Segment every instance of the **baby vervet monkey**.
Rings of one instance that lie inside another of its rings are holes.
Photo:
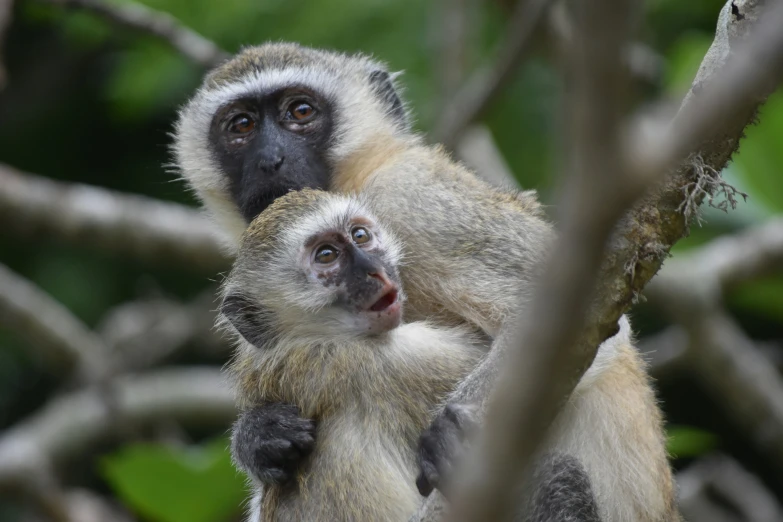
[[[251,521],[406,521],[423,500],[414,483],[419,470],[416,458],[417,442],[437,407],[486,352],[486,346],[465,327],[442,327],[423,322],[402,323],[403,290],[399,280],[400,245],[356,198],[307,189],[282,196],[253,221],[242,237],[236,262],[222,289],[221,321],[239,335],[238,349],[230,370],[236,382],[240,407],[247,408],[273,400],[296,405],[306,417],[317,420],[316,447],[291,483],[266,486],[254,499]],[[247,450],[235,444],[235,453]]]

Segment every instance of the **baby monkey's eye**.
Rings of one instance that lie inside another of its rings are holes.
[[[231,133],[238,134],[246,134],[252,131],[255,126],[255,120],[248,114],[242,113],[244,114],[239,114],[233,117],[229,123],[228,129]]]
[[[327,245],[321,247],[316,251],[315,256],[315,260],[317,263],[326,264],[330,263],[337,259],[339,252],[331,246]]]
[[[310,104],[304,101],[295,101],[289,105],[287,110],[286,119],[297,121],[299,123],[304,123],[312,119],[316,112],[314,107]]]
[[[365,228],[361,227],[357,227],[353,229],[352,234],[353,241],[357,244],[362,244],[367,243],[370,239],[370,234]]]

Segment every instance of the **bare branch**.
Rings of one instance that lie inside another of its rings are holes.
[[[468,63],[468,49],[474,24],[471,22],[476,15],[478,4],[477,0],[438,0],[435,4],[435,11],[433,32],[438,40],[438,57],[437,61],[440,86],[440,98],[443,105],[442,109],[454,95],[455,90],[463,80]]]
[[[775,522],[783,519],[783,509],[773,494],[753,475],[744,469],[734,460],[719,454],[700,461],[678,474],[677,480],[680,487],[680,495],[679,504],[687,520],[718,522]]]
[[[669,262],[644,292],[651,303],[657,305],[682,326],[669,329],[652,343],[674,356],[679,365],[694,373],[733,421],[745,431],[762,451],[783,467],[783,383],[775,366],[720,307],[725,290],[740,282],[783,270],[783,219],[775,219],[765,224],[742,232],[734,236],[719,238],[696,250]]]
[[[236,415],[232,393],[219,369],[211,368],[176,368],[141,375],[119,377],[112,382],[113,407],[107,409],[104,396],[107,390],[95,388],[77,392],[54,399],[30,418],[3,432],[0,438],[0,490],[18,488],[19,484],[38,480],[42,469],[60,465],[92,448],[97,442],[113,433],[119,423],[139,426],[161,419],[175,419],[194,426],[228,426]]]
[[[682,367],[695,375],[729,418],[747,434],[755,446],[765,455],[772,459],[778,467],[783,467],[783,383],[775,366],[745,334],[728,315],[717,311],[702,310],[702,314],[688,318],[682,326],[674,329],[678,334],[671,334],[665,339],[673,345],[668,348],[683,354],[680,362]]]
[[[476,174],[486,181],[496,186],[505,187],[518,187],[518,184],[505,159],[496,144],[491,132],[485,125],[472,125],[463,132],[457,143],[455,152],[461,161],[475,170]]]
[[[571,173],[564,203],[561,235],[555,245],[532,303],[507,341],[509,346],[520,347],[506,354],[507,360],[489,404],[486,424],[479,442],[480,459],[471,460],[471,482],[463,486],[452,517],[460,521],[507,520],[513,505],[510,494],[547,430],[564,398],[569,396],[577,380],[592,361],[599,342],[589,349],[571,350],[579,338],[592,287],[601,262],[604,247],[616,221],[632,200],[625,191],[623,164],[616,153],[619,148],[620,128],[628,81],[622,62],[622,51],[629,39],[633,12],[629,2],[604,1],[576,5],[574,41],[569,58],[573,88],[567,97],[571,105],[566,112],[572,117],[567,127],[574,131],[569,140],[571,158],[569,166]],[[603,194],[601,201],[590,197],[597,185]]]
[[[643,123],[633,135],[636,139],[629,148],[632,171],[647,177],[653,177],[695,151],[699,152],[705,163],[716,171],[722,170],[725,160],[715,165],[709,149],[719,147],[720,157],[725,157],[727,148],[722,141],[728,139],[732,145],[727,152],[729,157],[737,147],[741,134],[736,133],[736,129],[743,129],[755,114],[758,106],[779,83],[783,73],[783,10],[779,4],[770,3],[771,8],[753,31],[753,38],[747,38],[747,28],[760,18],[764,0],[736,0],[727,3],[721,12],[715,41],[708,52],[693,84],[674,120],[663,127]]]
[[[152,35],[169,43],[172,47],[192,61],[207,68],[213,67],[227,59],[229,55],[217,47],[215,43],[205,38],[182,24],[170,14],[152,9],[144,5],[126,0],[120,3],[110,2],[102,0],[39,0],[43,2],[68,8],[77,8],[87,10],[105,18],[117,24]]]
[[[108,360],[109,352],[98,337],[66,308],[29,281],[14,273],[5,266],[0,264],[0,320],[5,328],[15,331],[29,340],[32,346],[47,360],[60,366],[63,364],[74,368],[77,379],[89,382],[94,382],[106,375],[110,369]]]
[[[689,343],[688,333],[680,327],[674,326],[666,329],[662,332],[646,338],[640,342],[638,348],[649,365],[648,371],[653,377],[668,375],[681,368],[686,368]]]
[[[633,79],[646,84],[658,85],[662,81],[666,60],[652,49],[640,42],[632,42],[625,47],[623,53],[624,64]],[[573,36],[572,23],[568,14],[565,1],[560,0],[550,9],[548,19],[548,31],[550,38],[554,41],[553,46],[558,53],[565,54],[571,45]]]
[[[64,183],[29,174],[24,174],[8,166],[0,164],[0,218],[8,229],[27,234],[43,233],[136,257],[148,261],[172,263],[185,269],[213,273],[228,266],[230,260],[221,252],[221,243],[212,223],[199,212],[181,205],[154,200],[140,196],[123,194],[85,185]]]
[[[686,196],[681,189],[701,173],[689,163],[671,173],[659,190],[633,209],[618,225],[605,258],[593,301],[584,322],[582,312],[597,265],[596,256],[600,259],[608,232],[622,210],[630,206],[669,161],[651,161],[649,151],[642,161],[631,162],[641,143],[623,155],[612,153],[617,140],[617,113],[604,107],[607,98],[618,97],[619,47],[624,42],[611,39],[618,34],[618,13],[604,4],[591,3],[586,16],[595,16],[593,28],[603,28],[589,38],[575,38],[577,50],[590,55],[580,63],[595,76],[576,70],[587,84],[568,99],[581,102],[577,110],[566,111],[575,117],[576,141],[580,147],[569,165],[576,174],[564,206],[563,231],[527,315],[522,318],[515,339],[524,339],[525,352],[512,352],[505,360],[493,351],[484,365],[503,369],[506,376],[498,381],[481,446],[482,457],[471,461],[476,472],[464,489],[453,515],[460,520],[495,520],[495,514],[507,509],[507,502],[501,501],[521,465],[526,463],[555,413],[557,404],[565,398],[593,359],[597,346],[616,331],[618,320],[659,267],[670,246],[687,232],[687,221],[681,211]],[[718,98],[736,105],[725,110],[733,117],[721,122],[722,139],[703,139],[715,130],[703,122],[716,121],[710,116],[696,115],[691,111],[712,110],[713,104],[698,102],[699,95],[688,98],[681,109],[699,124],[676,123],[694,134],[686,138],[707,166],[719,172],[735,149],[745,127],[752,119],[759,104],[774,88],[770,76],[754,72],[746,76],[739,95],[714,87],[699,89],[722,94]],[[755,35],[748,49],[776,57],[762,41],[780,27],[781,5],[763,19],[763,29],[753,28],[750,22],[759,18],[760,3],[742,3],[742,17],[720,19],[729,29],[719,27],[715,41],[732,48],[742,35]],[[734,77],[739,67],[708,58],[697,80],[726,81],[737,87]],[[486,388],[481,385],[482,374],[474,374],[475,380],[464,383],[457,401],[482,402]],[[438,500],[428,501],[419,514],[419,520],[437,520]],[[666,152],[674,159],[691,151],[676,146]],[[629,166],[641,169],[636,177],[624,176]],[[650,148],[669,141],[656,136]],[[742,52],[738,60],[749,60],[752,55]],[[740,2],[727,2],[728,11]],[[597,181],[600,188],[589,185]]]
[[[670,261],[665,265],[658,277],[654,278],[645,290],[645,295],[654,301],[665,301],[667,309],[676,306],[677,315],[688,316],[694,305],[704,307],[718,304],[726,291],[743,282],[783,270],[783,218],[775,218],[764,224],[731,236],[719,238],[692,252],[685,253]]]
[[[210,288],[190,303],[182,304],[163,298],[146,299],[125,303],[111,310],[102,320],[97,329],[104,341],[110,348],[115,358],[113,366],[124,372],[132,371],[153,366],[166,359],[187,344],[194,343],[200,347],[205,348],[213,355],[225,355],[229,352],[228,345],[213,327],[215,323],[215,290]]]
[[[453,149],[457,139],[470,123],[481,117],[492,101],[511,79],[528,52],[536,30],[551,0],[519,0],[508,24],[507,33],[499,47],[498,55],[492,64],[481,68],[475,71],[445,107],[441,120],[436,123],[433,133],[433,141],[442,143]]]

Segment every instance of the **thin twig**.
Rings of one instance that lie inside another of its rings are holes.
[[[109,2],[102,0],[40,0],[40,1],[69,8],[78,8],[93,12],[117,24],[152,35],[165,41],[182,54],[194,62],[208,68],[214,67],[228,58],[228,54],[218,48],[216,44],[180,23],[177,19],[167,13],[155,10],[144,5],[126,0],[120,3]]]
[[[0,164],[0,217],[6,228],[22,234],[44,233],[58,238],[75,241],[154,262],[172,263],[186,270],[214,273],[229,266],[229,257],[223,254],[221,241],[212,223],[199,212],[181,205],[154,200],[146,197],[119,193],[86,185],[59,182],[31,174],[25,174],[10,167]]]
[[[466,129],[469,124],[480,118],[498,94],[510,81],[528,52],[539,24],[543,18],[550,0],[519,0],[508,24],[507,33],[499,47],[496,59],[489,65],[482,67],[474,72],[445,107],[442,118],[436,123],[433,133],[433,141],[441,143],[452,149],[459,135]]]

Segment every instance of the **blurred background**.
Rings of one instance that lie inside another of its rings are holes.
[[[243,478],[233,470],[227,451],[227,431],[234,416],[230,393],[219,372],[231,351],[212,329],[215,287],[227,265],[194,208],[197,203],[171,168],[168,147],[177,109],[193,93],[206,69],[220,55],[207,46],[201,56],[187,56],[162,39],[116,18],[118,5],[132,15],[168,13],[227,52],[268,40],[295,40],[307,45],[371,53],[399,71],[419,129],[448,141],[458,156],[500,181],[511,173],[523,187],[537,189],[545,202],[552,202],[557,160],[560,85],[556,58],[559,41],[567,37],[555,14],[545,16],[526,57],[469,129],[459,138],[446,136],[438,126],[452,96],[470,73],[491,62],[513,19],[516,0],[223,0],[146,0],[148,11],[126,1],[0,0],[0,47],[5,70],[0,95],[0,493],[0,520],[203,522],[240,520],[246,491]],[[757,245],[746,240],[776,228],[778,260],[783,245],[783,93],[770,97],[723,177],[748,198],[726,213],[717,199],[675,249],[658,289],[632,310],[633,323],[649,361],[663,410],[686,517],[695,521],[783,520],[783,385],[778,370],[783,364],[783,266],[719,283],[709,262],[718,251],[740,259]],[[677,100],[687,91],[713,35],[722,0],[649,0],[637,40],[627,54],[637,87],[636,104],[660,97]],[[157,242],[141,236],[184,219],[180,248],[166,247],[170,232]],[[139,224],[122,213],[138,213]],[[67,215],[71,208],[82,209],[77,217]]]

